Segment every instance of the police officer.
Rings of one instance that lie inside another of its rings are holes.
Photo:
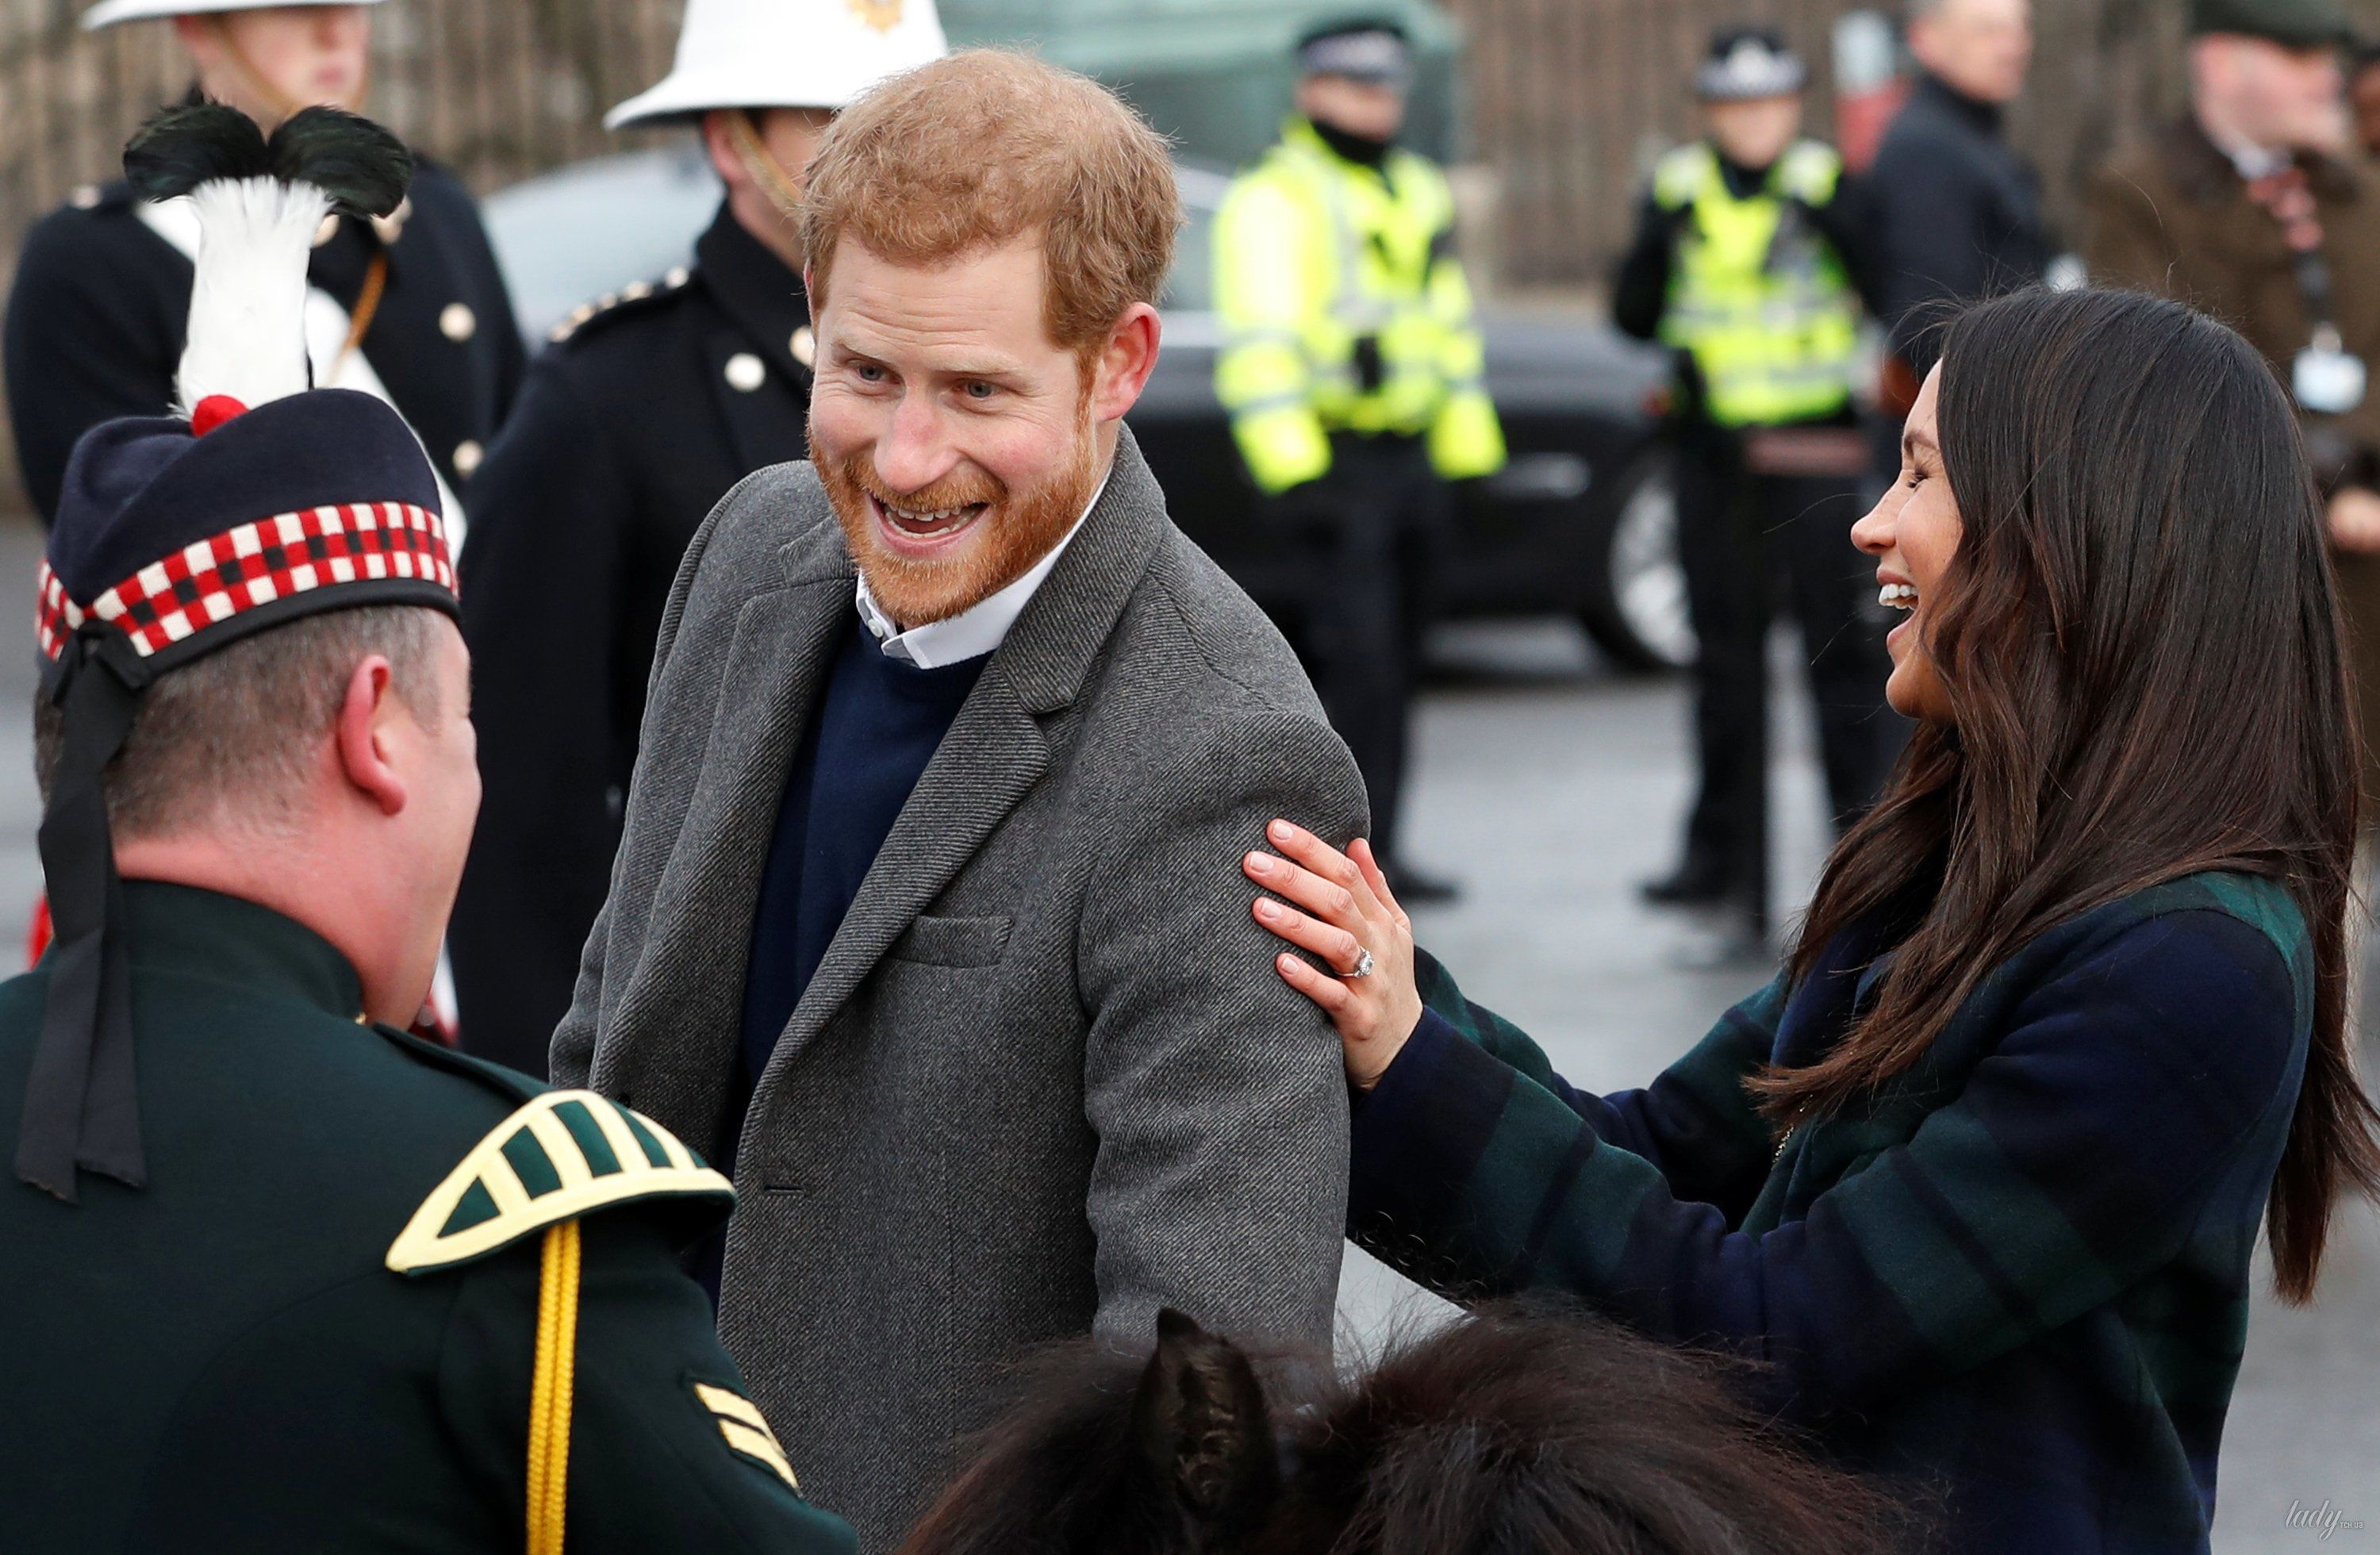
[[[451,936],[464,1048],[542,1075],[548,1039],[569,1005],[582,946],[606,893],[642,716],[647,676],[667,591],[686,546],[711,506],[747,472],[804,456],[813,344],[792,213],[808,160],[832,114],[881,77],[941,56],[946,48],[932,0],[856,6],[844,0],[690,0],[673,72],[656,87],[612,111],[609,126],[697,123],[726,194],[690,265],[585,305],[555,331],[474,492],[483,523],[468,553],[465,627],[474,656],[486,802]]]
[[[354,390],[308,390],[296,313],[309,232],[329,208],[384,214],[405,190],[405,149],[373,126],[317,107],[289,121],[311,150],[268,146],[237,111],[212,103],[175,111],[135,140],[127,165],[151,197],[196,190],[207,237],[175,414],[103,422],[68,460],[38,600],[46,672],[36,732],[47,805],[39,840],[59,936],[36,969],[0,987],[0,1131],[13,1166],[0,1196],[0,1329],[19,1339],[0,1378],[0,1410],[14,1425],[0,1470],[8,1548],[27,1551],[475,1550],[853,1549],[848,1528],[806,1503],[769,1424],[750,1403],[675,1249],[725,1215],[734,1191],[657,1124],[589,1092],[558,1092],[405,1034],[427,990],[477,799],[465,654],[436,481],[412,433],[385,404]],[[278,223],[231,182],[279,170],[300,221]]]
[[[1861,322],[1862,222],[1837,153],[1798,135],[1803,66],[1775,33],[1761,29],[1720,30],[1694,79],[1709,134],[1659,160],[1614,289],[1614,318],[1622,331],[1671,346],[1676,368],[1671,407],[1678,457],[1679,540],[1698,647],[1694,734],[1701,778],[1678,869],[1645,888],[1654,902],[1736,906],[1756,937],[1767,934],[1767,641],[1771,601],[1781,580],[1800,624],[1815,703],[1828,796],[1838,823],[1847,821],[1876,794],[1898,733],[1881,706],[1887,664],[1876,618],[1863,607],[1862,563],[1849,538],[1864,453],[1855,424],[1851,385]]]
[[[353,388],[392,401],[419,435],[433,461],[458,544],[463,523],[462,496],[517,390],[526,361],[508,297],[469,194],[449,172],[423,164],[406,204],[378,221],[341,217],[326,229],[310,264],[306,332],[318,383]],[[160,414],[170,401],[189,304],[196,222],[186,205],[143,204],[120,182],[80,189],[30,234],[8,304],[4,344],[9,406],[27,491],[45,522],[55,511],[68,453],[83,431],[110,417]],[[309,103],[359,108],[367,94],[370,0],[340,5],[258,7],[238,0],[103,0],[84,14],[82,26],[96,30],[140,18],[169,18],[196,74],[196,93],[239,107],[268,128]]]
[[[1295,109],[1275,147],[1232,185],[1214,226],[1214,294],[1226,335],[1215,380],[1239,450],[1281,534],[1314,546],[1300,646],[1331,723],[1350,746],[1370,792],[1374,843],[1402,898],[1419,901],[1451,894],[1451,887],[1413,872],[1398,839],[1411,706],[1436,543],[1450,509],[1448,481],[1494,474],[1506,458],[1502,432],[1484,383],[1484,354],[1465,274],[1453,249],[1453,204],[1443,172],[1423,156],[1397,146],[1413,67],[1406,35],[1392,20],[1357,19],[1332,23],[1301,41]]]

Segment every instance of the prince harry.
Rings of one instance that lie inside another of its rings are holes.
[[[888,1546],[940,1483],[952,1434],[983,1422],[996,1367],[1030,1343],[1088,1331],[1144,1343],[1164,1305],[1219,1329],[1329,1342],[1345,1197],[1346,1103],[1336,1037],[1276,975],[1233,863],[1275,815],[1296,815],[1342,841],[1365,826],[1362,784],[1285,645],[1251,602],[1176,528],[1123,421],[1153,368],[1180,206],[1163,142],[1101,87],[1023,56],[979,51],[894,78],[843,114],[811,165],[801,221],[819,344],[808,462],[760,470],[726,496],[691,544],[663,620],[623,846],[552,1062],[558,1084],[593,1086],[711,1149],[742,1195],[718,1270],[721,1330],[808,1488],[858,1525],[864,1549]]]

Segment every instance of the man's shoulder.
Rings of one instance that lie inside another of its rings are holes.
[[[127,183],[81,186],[61,205],[38,220],[28,232],[21,255],[18,286],[66,280],[119,277],[128,267],[145,265],[169,274],[177,270],[186,277],[189,261],[141,221],[138,202]]]
[[[1288,643],[1261,608],[1193,541],[1169,522],[1116,629],[1115,648],[1120,662],[1135,674],[1171,676],[1189,703],[1261,715],[1288,714],[1321,720],[1320,704]]]
[[[1971,151],[1989,140],[1988,133],[1963,116],[1937,92],[1922,87],[1912,92],[1903,106],[1892,116],[1879,148],[1880,156],[1891,148],[1915,144]]]
[[[660,1124],[593,1091],[538,1088],[478,1138],[420,1202],[387,1249],[386,1265],[397,1274],[416,1279],[468,1266],[504,1252],[561,1223],[624,1209],[676,1223],[683,1245],[733,1206],[730,1184]]]
[[[2171,179],[2170,158],[2160,140],[2135,140],[2113,152],[2091,176],[2094,188],[2105,188],[2111,186],[2143,188],[2166,186]]]
[[[547,343],[531,362],[523,403],[539,407],[528,415],[574,422],[595,417],[609,436],[667,445],[683,423],[717,415],[711,397],[703,392],[703,369],[697,339],[713,317],[695,298],[699,289],[681,269],[582,302],[546,334]]]
[[[1172,792],[1162,774],[1189,772],[1212,788],[1244,787],[1260,769],[1291,786],[1315,789],[1318,797],[1361,804],[1361,780],[1286,640],[1264,613],[1193,542],[1169,525],[1111,637],[1105,670],[1089,694],[1087,727],[1102,761],[1127,777],[1123,791],[1140,795]]]
[[[697,322],[695,303],[708,295],[696,271],[682,264],[662,274],[637,281],[581,302],[548,331],[549,357],[566,362],[613,359],[672,336]]]
[[[413,177],[407,190],[417,216],[425,215],[438,223],[468,221],[474,227],[480,225],[478,202],[461,177],[440,163],[417,154]]]
[[[212,1214],[246,1225],[250,1245],[298,1241],[341,1259],[374,1257],[396,1234],[414,1204],[477,1140],[543,1087],[529,1077],[464,1057],[386,1027],[366,1027],[302,1002],[189,976],[134,969],[137,1028],[142,1124],[150,1175],[161,1192],[128,1196],[112,1212],[165,1219]],[[0,1107],[13,1126],[46,1002],[47,970],[39,968],[0,985]]]

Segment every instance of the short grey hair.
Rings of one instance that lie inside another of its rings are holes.
[[[326,612],[260,632],[160,676],[145,694],[125,745],[103,773],[103,791],[115,840],[173,835],[225,824],[269,832],[285,831],[297,820],[305,784],[321,742],[334,727],[354,670],[367,657],[380,653],[391,662],[393,691],[419,719],[431,720],[442,712],[434,668],[440,613],[422,606],[382,604]],[[64,744],[64,717],[46,697],[36,695],[36,774],[45,805]]]

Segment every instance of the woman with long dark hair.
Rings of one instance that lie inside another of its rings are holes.
[[[1423,954],[1363,843],[1347,857],[1284,822],[1247,862],[1261,922],[1342,975],[1284,954],[1278,970],[1333,1017],[1355,1091],[1350,1233],[1396,1266],[1458,1294],[1560,1286],[1641,1331],[1762,1358],[1771,1403],[1849,1462],[1932,1486],[1957,1549],[2011,1552],[2205,1549],[2221,1428],[2241,1352],[2260,1221],[2284,1300],[2311,1298],[2334,1203],[2346,1189],[2380,1196],[2380,1117],[2357,1079],[2344,1013],[2349,879],[2357,832],[2356,744],[2320,511],[2288,403],[2257,355],[2229,330],[2174,304],[2129,294],[2015,295],[1961,314],[1906,425],[1902,477],[1852,533],[1897,609],[1888,699],[1919,725],[1885,798],[1834,850],[1783,973],[1645,1089],[1597,1098],[1568,1087],[1522,1033],[1473,1003]]]

